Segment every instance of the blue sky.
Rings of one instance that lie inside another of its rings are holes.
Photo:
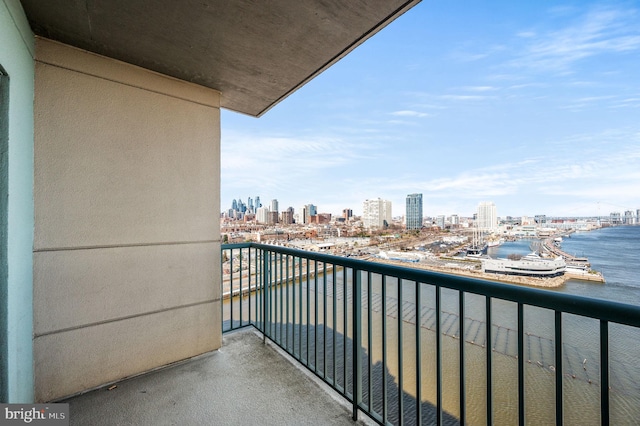
[[[260,196],[263,204],[276,197],[282,209],[313,203],[319,211],[337,214],[347,207],[360,215],[363,200],[380,197],[392,201],[394,216],[403,215],[407,193],[423,193],[424,215],[473,215],[480,201],[494,201],[500,217],[541,214],[564,216],[594,215],[640,208],[640,2],[577,2],[527,1],[458,2],[425,0],[360,46],[356,50],[258,119],[227,111],[222,111],[222,209],[230,208],[232,199]]]

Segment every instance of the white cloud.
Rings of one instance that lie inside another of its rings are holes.
[[[423,112],[416,111],[410,110],[401,110],[399,111],[395,111],[391,113],[391,115],[405,117],[416,117],[420,118],[427,117],[431,116],[431,114]]]
[[[549,71],[570,72],[572,67],[576,62],[590,57],[607,53],[622,53],[640,50],[640,27],[636,19],[638,14],[635,10],[621,10],[598,8],[585,13],[574,25],[555,31],[524,39],[532,42],[524,48],[524,53],[509,64],[515,66]]]

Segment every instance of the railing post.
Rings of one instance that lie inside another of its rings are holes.
[[[607,426],[610,424],[609,417],[610,404],[609,399],[610,395],[609,388],[609,338],[608,321],[604,320],[600,320],[600,346],[601,390],[601,426]]]
[[[353,290],[352,298],[353,302],[352,311],[353,315],[352,322],[352,369],[353,377],[352,381],[353,395],[353,406],[352,419],[357,422],[358,416],[358,405],[361,398],[361,360],[360,356],[361,348],[361,305],[362,301],[361,296],[361,282],[360,271],[354,268],[352,271],[352,286]]]
[[[561,426],[563,423],[563,387],[562,364],[562,311],[555,311],[555,372],[556,370],[555,376],[556,384],[555,382],[556,396],[556,426]]]
[[[269,305],[267,301],[270,288],[269,290],[270,279],[269,275],[270,271],[269,265],[270,261],[270,255],[268,251],[263,251],[263,280],[262,287],[263,301],[262,317],[263,331],[263,344],[266,343],[267,323],[268,316],[267,311]]]

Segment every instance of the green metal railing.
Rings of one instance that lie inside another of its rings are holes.
[[[537,407],[540,395],[554,392],[555,414],[550,421],[562,426],[568,409],[566,401],[574,391],[592,393],[598,382],[599,424],[608,425],[611,420],[611,372],[622,368],[626,375],[636,376],[636,370],[624,370],[623,362],[610,358],[610,324],[623,328],[623,337],[633,343],[640,325],[640,307],[531,288],[268,245],[248,243],[222,245],[223,332],[247,326],[255,327],[352,403],[354,420],[360,410],[381,424],[452,424],[537,423],[550,407]],[[575,326],[595,330],[597,347],[571,342]],[[640,386],[633,377],[614,389],[626,395],[638,395]],[[518,374],[499,375],[498,366],[516,369]],[[504,399],[518,399],[512,410],[504,408]],[[546,328],[545,312],[551,318]]]

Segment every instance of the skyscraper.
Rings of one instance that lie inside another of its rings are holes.
[[[312,204],[308,204],[304,206],[304,221],[303,223],[307,224],[311,223],[311,217],[317,215],[317,206],[316,206]]]
[[[406,202],[406,230],[418,230],[422,228],[423,216],[423,209],[422,194],[415,193],[407,195]]]
[[[497,219],[497,212],[495,204],[492,202],[481,202],[478,207],[477,222],[477,229],[484,231],[494,231],[497,227],[498,222]]]
[[[385,200],[379,198],[374,200],[365,200],[363,204],[363,214],[362,218],[364,226],[367,228],[383,228],[387,226],[391,223],[392,214],[391,213],[392,208],[391,201]]]
[[[271,211],[277,213],[279,211],[278,206],[278,201],[277,199],[273,199],[272,201],[271,199]]]

